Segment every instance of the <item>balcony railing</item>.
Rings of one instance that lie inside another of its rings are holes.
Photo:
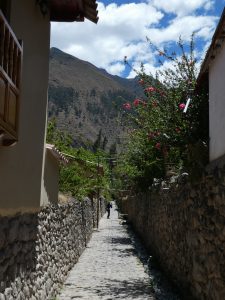
[[[21,75],[22,57],[23,50],[21,45],[4,16],[0,9],[0,145],[8,146],[14,144],[18,139],[18,124],[19,110],[20,88]]]

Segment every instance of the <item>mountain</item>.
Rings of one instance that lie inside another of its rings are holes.
[[[55,117],[57,122],[58,127],[71,133],[73,137],[75,145],[90,145],[94,143],[101,134],[102,139],[108,140],[107,147],[115,143],[120,144],[121,140],[124,136],[126,131],[123,122],[122,104],[128,101],[132,101],[138,96],[142,95],[142,90],[138,84],[137,79],[126,79],[111,75],[104,70],[96,67],[90,63],[79,59],[61,51],[56,48],[51,48],[50,53],[49,98],[49,109],[48,113],[50,119]]]

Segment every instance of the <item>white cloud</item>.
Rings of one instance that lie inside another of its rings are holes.
[[[188,40],[193,31],[197,31],[197,37],[203,39],[207,42],[210,38],[215,27],[217,19],[213,16],[201,15],[195,16],[196,10],[200,8],[205,9],[209,9],[214,1],[208,0],[191,0],[187,1],[175,0],[150,0],[140,3],[133,3],[118,5],[114,3],[105,6],[101,1],[98,5],[99,17],[99,21],[97,25],[87,21],[83,23],[52,23],[52,36],[51,45],[58,48],[79,58],[90,62],[97,66],[106,69],[109,73],[120,75],[124,72],[123,57],[127,56],[129,60],[133,61],[135,66],[140,65],[140,62],[144,62],[149,70],[155,70],[155,58],[153,53],[146,42],[146,35],[159,46],[177,41],[180,35],[184,40]],[[176,14],[165,23],[164,21],[165,13],[172,13]]]
[[[117,69],[119,73],[123,68],[113,67],[111,65],[119,60],[123,60],[124,55],[129,55],[129,57],[135,57],[139,51],[141,56],[146,56],[146,54],[143,50],[145,46],[143,42],[145,38],[145,33],[144,29],[154,24],[158,24],[163,17],[163,13],[146,3],[141,3],[137,4],[133,3],[118,6],[115,4],[111,4],[106,6],[100,2],[98,7],[99,13],[99,23],[96,25],[88,21],[83,23],[52,23],[52,40],[51,44],[79,58],[90,61],[97,66],[104,68],[108,71]]]
[[[151,1],[151,0],[149,1],[157,8],[162,10],[167,13],[172,13],[178,16],[183,16],[188,15],[193,13],[198,9],[202,9],[208,10],[212,8],[214,1],[212,0],[168,0],[170,1],[162,0],[155,0]]]
[[[166,69],[170,69],[174,70],[174,63],[171,61],[165,61],[162,66],[157,66],[153,64],[148,63],[144,63],[143,66],[146,73],[146,74],[150,74],[154,76],[156,75],[156,72],[165,70]],[[128,77],[128,78],[132,78],[136,76],[138,71],[140,71],[140,64],[137,62],[135,62],[134,65],[134,69],[132,70],[131,71]],[[159,79],[163,79],[161,78],[159,77]],[[136,71],[133,70],[135,69]]]
[[[120,74],[124,71],[125,67],[126,66],[122,63],[120,62],[116,62],[118,63],[115,63],[110,66],[109,66],[108,70],[110,74],[115,75]]]
[[[161,44],[173,41],[177,41],[181,35],[183,40],[190,41],[190,37],[193,32],[196,32],[196,36],[205,40],[207,40],[212,34],[215,28],[215,25],[217,18],[212,16],[186,16],[181,18],[174,18],[166,28],[151,28],[146,31],[146,35],[151,37],[152,41],[157,44]]]

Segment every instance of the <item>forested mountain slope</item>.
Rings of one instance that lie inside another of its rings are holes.
[[[126,131],[123,122],[123,117],[122,104],[128,101],[132,101],[139,95],[141,95],[142,91],[138,84],[137,79],[126,79],[111,75],[104,70],[96,67],[88,62],[80,60],[53,47],[50,52],[49,98],[49,118],[55,117],[57,122],[57,126],[61,129],[69,131],[73,137],[75,145],[90,145],[95,142],[100,131],[107,148],[115,142],[119,144]]]

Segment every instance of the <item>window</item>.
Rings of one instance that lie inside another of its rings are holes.
[[[4,145],[6,146],[14,144],[18,139],[18,115],[19,109],[20,87],[21,74],[22,52],[22,48],[21,44],[16,37],[4,16],[0,10],[0,145]]]

